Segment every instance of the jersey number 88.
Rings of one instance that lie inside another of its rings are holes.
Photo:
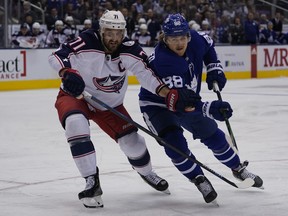
[[[162,79],[165,84],[166,84],[169,89],[170,87],[170,89],[174,87],[177,88],[182,88],[183,86],[183,81],[181,77],[180,76],[172,75],[174,76],[169,76]]]

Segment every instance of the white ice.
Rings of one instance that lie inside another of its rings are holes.
[[[154,190],[143,182],[136,172],[132,170],[125,157],[116,144],[92,122],[91,127],[92,139],[96,148],[98,165],[100,169],[100,179],[102,184],[104,209],[86,209],[80,202],[77,197],[78,192],[84,188],[84,181],[80,176],[71,156],[69,148],[64,136],[64,132],[59,123],[54,105],[58,89],[14,91],[0,92],[0,216],[84,216],[88,215],[107,216],[178,216],[182,215],[241,216],[286,216],[288,209],[288,145],[288,78],[269,79],[229,80],[226,87],[221,93],[224,100],[230,102],[234,110],[233,117],[229,120],[238,146],[241,159],[250,161],[249,170],[263,177],[265,190],[253,188],[242,190],[233,187],[209,172],[204,171],[217,190],[219,207],[205,203],[199,191],[175,169],[161,147],[148,135],[140,131],[147,141],[155,171],[169,182],[171,195],[166,195]],[[238,182],[233,177],[229,169],[219,163],[213,156],[211,152],[198,141],[194,141],[189,134],[185,132],[190,147],[198,160],[233,182]],[[137,96],[139,85],[129,86],[125,101],[125,105],[136,122],[146,127],[139,112]],[[202,100],[217,100],[216,94],[208,90],[205,81],[202,87]],[[221,122],[219,126],[227,133],[226,124]]]

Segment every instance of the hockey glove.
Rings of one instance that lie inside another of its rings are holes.
[[[232,115],[233,110],[228,102],[222,101],[216,100],[218,101],[207,102],[203,103],[202,107],[202,111],[204,116],[207,117],[218,120],[219,121],[224,121],[225,119],[229,119]]]
[[[72,96],[77,97],[81,95],[84,90],[85,86],[85,84],[81,76],[78,71],[70,68],[67,68],[62,77],[63,89],[66,92]]]
[[[211,90],[213,89],[213,82],[215,82],[215,80],[218,84],[220,92],[224,87],[226,83],[227,80],[223,71],[223,69],[220,63],[210,63],[207,67],[207,73],[206,82],[208,85],[208,89]]]
[[[186,110],[184,109],[190,107],[190,108],[195,106],[195,104],[201,101],[201,97],[193,91],[188,89],[171,89],[165,99],[166,105],[170,111],[177,112],[175,111],[181,112],[185,112]]]

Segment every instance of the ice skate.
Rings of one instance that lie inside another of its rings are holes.
[[[96,208],[105,206],[103,204],[103,202],[101,196],[103,193],[100,185],[99,176],[99,171],[97,167],[97,174],[89,176],[85,178],[86,182],[86,185],[85,190],[84,190],[78,194],[79,201],[80,199],[86,208]]]
[[[169,186],[168,182],[164,179],[158,176],[156,173],[152,172],[151,173],[145,176],[140,174],[139,172],[139,174],[144,181],[152,187],[158,191],[160,191],[167,194],[170,194],[170,192],[168,188]]]
[[[263,184],[263,180],[258,176],[248,171],[246,168],[247,167],[249,163],[248,161],[244,161],[241,165],[240,163],[241,168],[236,170],[232,170],[234,177],[238,179],[243,181],[244,179],[249,178],[253,179],[255,183],[254,183],[253,187],[258,187],[256,188],[264,189]]]
[[[210,182],[206,177],[202,175],[199,175],[194,179],[190,181],[195,184],[199,191],[201,192],[206,203],[211,203],[217,206],[219,206],[216,199],[217,195],[216,191],[215,190]]]

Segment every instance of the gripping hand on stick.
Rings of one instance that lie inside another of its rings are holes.
[[[171,89],[166,97],[165,101],[167,106],[170,111],[177,112],[181,112],[194,111],[194,108],[197,103],[201,101],[201,97],[193,91],[188,89],[183,89]]]
[[[213,119],[215,119],[219,121],[224,121],[232,116],[233,110],[228,102],[222,101],[216,100],[218,101],[207,102],[203,103],[202,108],[203,115]]]
[[[85,83],[83,79],[77,70],[72,69],[70,68],[66,68],[62,76],[63,90],[72,96],[77,97],[79,97],[82,93],[83,92],[85,87]]]
[[[207,66],[207,73],[206,82],[208,86],[208,89],[211,90],[213,89],[213,83],[216,82],[217,82],[219,86],[219,90],[221,91],[224,87],[227,81],[227,80],[223,71],[223,69],[220,63],[212,63]]]

